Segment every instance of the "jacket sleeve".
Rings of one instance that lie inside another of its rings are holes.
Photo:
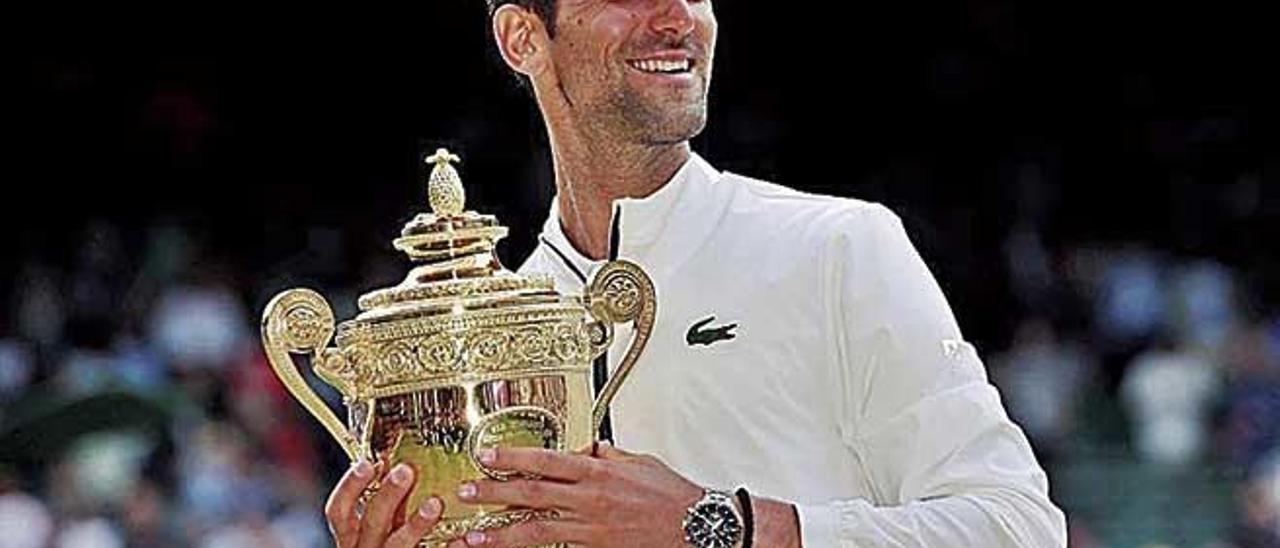
[[[871,499],[836,500],[798,507],[805,547],[1066,547],[1065,515],[1049,500],[1047,479],[1021,430],[1008,418],[973,346],[964,341],[944,295],[908,238],[898,217],[883,206],[867,205],[852,212],[829,246],[823,273],[837,378],[841,381],[841,436],[870,485]]]

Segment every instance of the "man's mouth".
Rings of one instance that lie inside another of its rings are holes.
[[[683,74],[688,73],[692,70],[694,63],[692,59],[686,58],[681,59],[644,59],[628,60],[627,62],[630,66],[638,71],[655,74]]]

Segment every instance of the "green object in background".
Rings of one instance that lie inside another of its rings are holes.
[[[1163,465],[1142,461],[1129,447],[1123,413],[1114,399],[1096,393],[1085,401],[1075,435],[1049,469],[1052,494],[1066,512],[1069,524],[1084,525],[1102,546],[1108,548],[1150,548],[1163,545],[1196,548],[1215,545],[1229,534],[1234,506],[1234,487],[1237,481],[1211,462],[1198,462],[1185,465]]]
[[[126,431],[157,439],[167,436],[167,427],[172,418],[172,406],[154,399],[127,392],[107,392],[70,399],[47,390],[29,393],[26,397],[7,406],[0,422],[0,462],[18,469],[26,469],[36,465],[54,462],[85,436],[99,432]]]

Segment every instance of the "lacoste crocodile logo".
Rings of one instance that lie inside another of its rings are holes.
[[[715,320],[715,316],[711,316],[696,323],[690,327],[686,334],[686,341],[689,346],[704,345],[708,346],[716,342],[734,339],[737,336],[731,331],[739,325],[737,323],[703,329],[703,328]]]

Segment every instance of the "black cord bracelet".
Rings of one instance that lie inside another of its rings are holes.
[[[736,490],[735,493],[742,509],[744,526],[743,548],[752,548],[754,536],[754,518],[751,498],[745,487]]]

